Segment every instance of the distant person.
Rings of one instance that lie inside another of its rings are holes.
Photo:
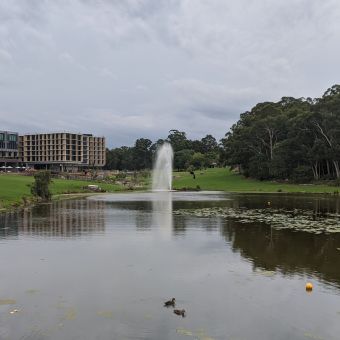
[[[195,175],[194,171],[190,171],[190,173],[193,177],[194,180],[196,178]]]

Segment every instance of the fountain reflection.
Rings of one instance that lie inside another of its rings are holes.
[[[162,236],[171,236],[173,228],[173,217],[172,208],[173,210],[172,192],[163,191],[163,192],[153,192],[152,209],[152,222],[153,226],[157,227],[160,232]]]

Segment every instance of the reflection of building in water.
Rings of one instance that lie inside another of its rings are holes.
[[[22,221],[19,225],[19,234],[46,237],[71,237],[102,233],[105,231],[105,216],[104,214],[105,202],[85,200],[66,200],[38,206],[31,209],[21,212],[21,217]]]

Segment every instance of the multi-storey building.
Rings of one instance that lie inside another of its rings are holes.
[[[37,168],[44,168],[56,171],[75,170],[82,168],[103,167],[106,161],[105,144],[105,137],[95,137],[90,134],[77,134],[61,132],[62,133],[29,134],[20,136],[20,152],[23,163],[29,166]]]
[[[18,133],[14,132],[4,131],[0,131],[0,163],[1,167],[11,166],[19,163],[20,161],[18,148],[18,144],[19,140]]]

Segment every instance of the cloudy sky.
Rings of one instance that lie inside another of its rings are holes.
[[[171,128],[186,131],[189,138],[201,138],[209,133],[220,139],[243,111],[264,100],[278,100],[283,96],[320,96],[329,86],[340,82],[340,0],[95,0],[0,0],[0,129],[28,132],[57,131],[83,132],[107,136],[108,146],[132,145],[137,137],[146,137],[154,140],[166,136]]]

